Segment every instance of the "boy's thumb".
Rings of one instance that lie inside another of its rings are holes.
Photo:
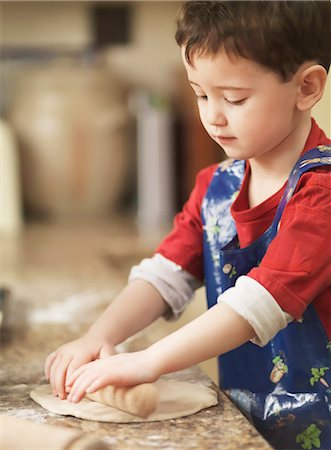
[[[116,354],[117,353],[114,347],[110,345],[103,345],[100,350],[99,357],[100,355],[100,359],[102,359]]]

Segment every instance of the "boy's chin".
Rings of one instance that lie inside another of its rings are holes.
[[[250,158],[248,156],[247,158],[247,153],[246,153],[241,149],[237,149],[231,148],[228,146],[221,145],[220,147],[224,152],[228,158],[239,160],[246,160]]]

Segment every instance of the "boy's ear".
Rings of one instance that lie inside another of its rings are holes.
[[[321,98],[323,94],[326,81],[327,77],[327,73],[324,67],[318,64],[314,64],[300,70],[298,74],[298,87],[297,106],[300,111],[306,111],[312,108]]]

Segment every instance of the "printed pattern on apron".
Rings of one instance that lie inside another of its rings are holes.
[[[331,345],[312,303],[299,320],[293,322],[280,332],[263,348],[249,342],[225,354],[218,358],[220,384],[234,402],[273,446],[278,449],[331,449]],[[213,307],[220,293],[233,286],[238,277],[246,274],[260,263],[270,243],[276,235],[284,208],[294,192],[301,175],[305,172],[321,166],[331,164],[331,146],[322,145],[308,151],[297,161],[290,175],[283,195],[271,225],[257,240],[247,247],[240,249],[234,222],[230,212],[230,208],[241,187],[245,170],[245,161],[228,160],[220,164],[215,172],[202,203],[201,211],[204,230],[204,265],[208,307]]]

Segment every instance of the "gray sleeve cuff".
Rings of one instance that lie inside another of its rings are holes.
[[[173,320],[179,317],[193,297],[195,290],[202,285],[196,278],[181,267],[172,261],[159,254],[155,254],[153,257],[144,259],[136,266],[132,267],[129,277],[129,282],[138,279],[142,279],[153,285],[159,292],[164,300],[171,307],[164,317],[168,320]]]

